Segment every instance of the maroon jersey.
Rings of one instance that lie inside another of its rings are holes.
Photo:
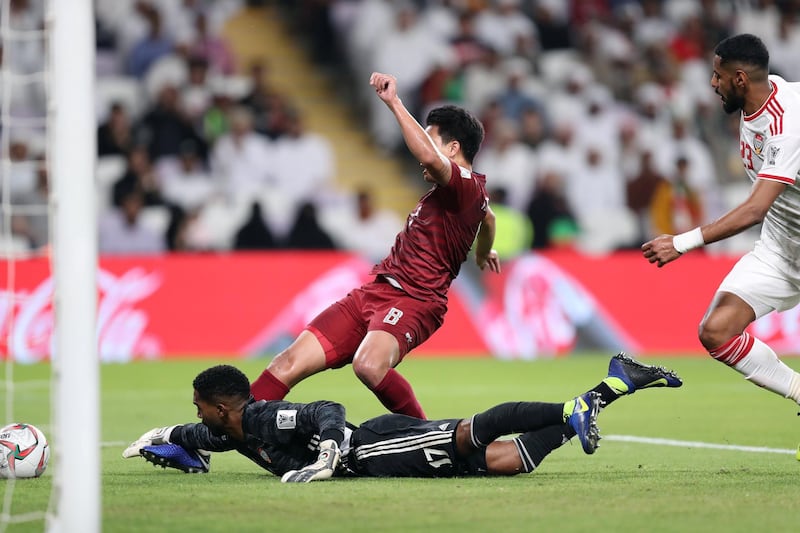
[[[457,275],[473,243],[488,206],[488,199],[485,187],[485,176],[460,167],[451,161],[451,179],[446,186],[436,185],[423,196],[408,217],[404,228],[397,236],[389,255],[372,269],[372,274],[388,276],[399,282],[405,292],[417,299],[447,302],[447,292],[452,281]]]

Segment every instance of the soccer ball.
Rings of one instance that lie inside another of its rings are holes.
[[[50,455],[50,451],[47,440],[43,432],[31,424],[13,423],[0,429],[0,478],[35,478],[41,476],[47,467]]]

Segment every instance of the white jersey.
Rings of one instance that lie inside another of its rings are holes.
[[[770,250],[785,260],[791,269],[800,269],[800,83],[789,83],[779,76],[769,75],[772,92],[760,109],[749,116],[742,115],[740,129],[740,152],[748,176],[753,183],[758,179],[772,180],[787,184],[787,188],[775,201],[765,217],[761,232],[761,241]]]

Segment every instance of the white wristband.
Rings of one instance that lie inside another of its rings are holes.
[[[682,254],[693,249],[701,247],[705,244],[700,226],[696,228],[673,237],[673,245],[676,250],[677,251]]]

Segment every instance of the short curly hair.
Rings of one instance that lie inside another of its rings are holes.
[[[230,365],[218,365],[208,368],[197,375],[193,381],[193,386],[200,398],[208,402],[212,402],[221,398],[230,398],[247,399],[250,395],[250,382],[244,373],[238,369]]]
[[[765,70],[769,70],[769,53],[766,46],[760,38],[754,35],[745,33],[732,36],[721,41],[716,47],[714,51],[715,55],[719,56],[721,64],[726,64],[730,62],[736,62],[760,68]]]

